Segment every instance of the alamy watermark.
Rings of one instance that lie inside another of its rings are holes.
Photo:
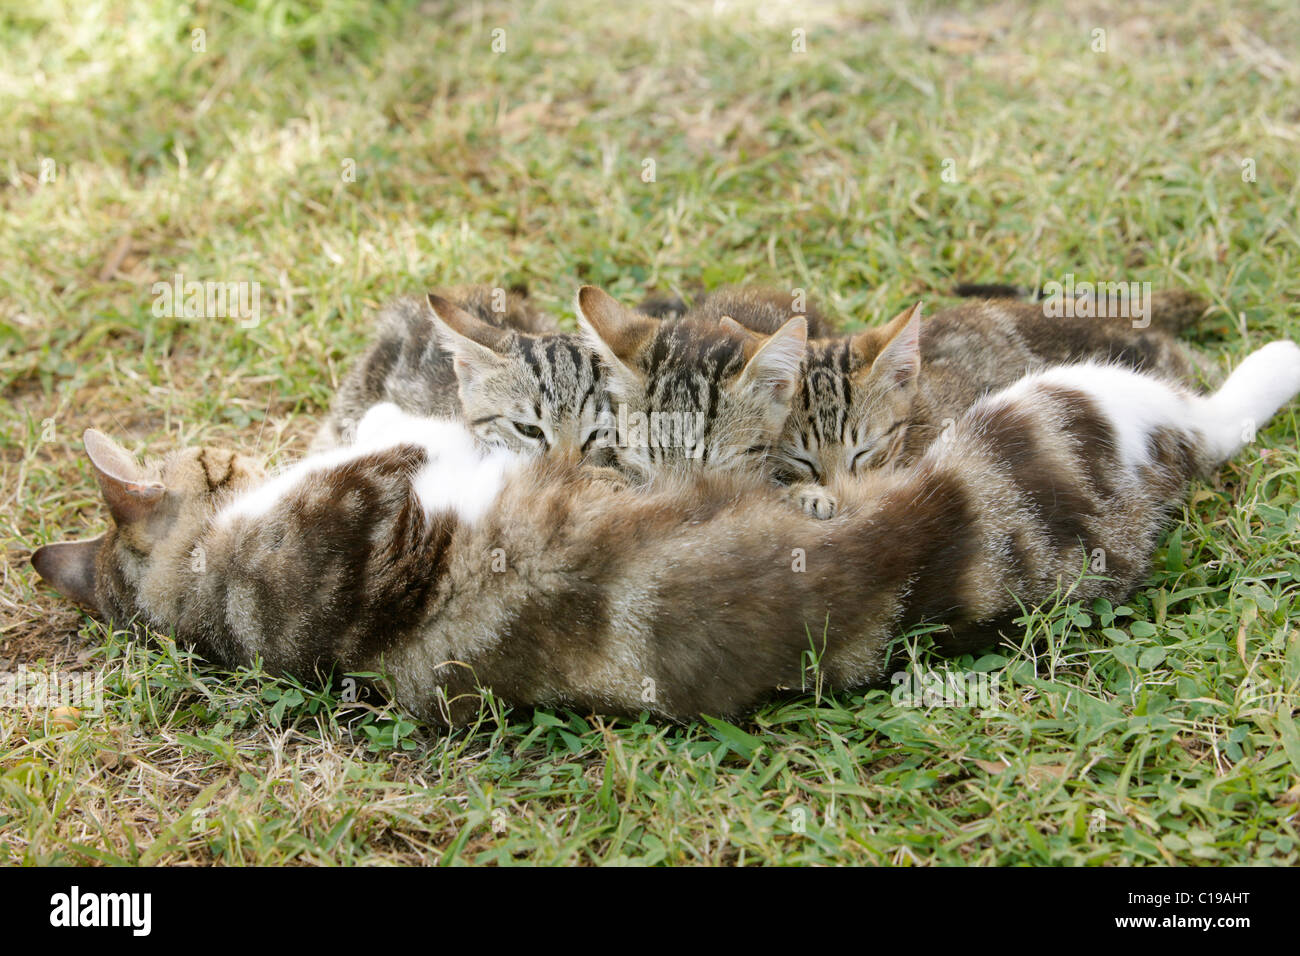
[[[16,672],[0,672],[0,709],[18,709],[35,711],[61,707],[73,707],[94,713],[102,712],[104,700],[103,677],[96,672],[31,671],[21,664]]]
[[[72,928],[85,927],[130,929],[135,937],[149,936],[151,932],[152,894],[145,892],[81,892],[79,885],[72,885],[69,892],[51,895],[49,925],[58,928]]]
[[[260,322],[261,283],[254,281],[236,281],[232,282],[185,280],[181,273],[176,273],[171,282],[160,281],[153,284],[151,288],[154,299],[152,310],[155,317],[188,318],[238,318],[242,329],[255,328]]]
[[[704,450],[705,415],[701,412],[656,412],[629,411],[626,405],[619,404],[616,426],[604,428],[598,442],[602,447],[673,448],[688,449],[688,457],[701,458]]]
[[[1151,282],[1076,282],[1073,273],[1066,273],[1063,283],[1052,279],[1042,285],[1044,315],[1049,318],[1073,317],[1088,318],[1101,317],[1130,319],[1134,329],[1145,329],[1151,324]]]
[[[891,675],[890,681],[894,688],[890,697],[894,706],[910,708],[919,707],[969,707],[995,711],[999,703],[998,695],[1000,674],[965,672],[941,672],[928,670],[916,673],[898,672]]]

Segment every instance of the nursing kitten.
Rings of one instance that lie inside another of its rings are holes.
[[[887,325],[850,336],[815,339],[798,355],[799,326],[787,316],[790,298],[780,293],[727,290],[707,297],[679,318],[660,321],[623,306],[595,287],[585,287],[578,297],[579,321],[589,343],[605,362],[621,425],[627,415],[653,417],[703,436],[702,442],[647,442],[620,438],[615,451],[622,468],[649,477],[698,468],[743,467],[765,470],[789,488],[788,497],[811,515],[826,518],[835,510],[834,494],[826,487],[841,476],[911,460],[980,396],[1048,363],[1100,358],[1189,380],[1193,370],[1169,331],[1203,311],[1204,301],[1182,292],[1154,296],[1150,329],[1135,330],[1128,319],[1047,318],[1040,306],[1010,301],[962,305],[921,323],[918,306],[903,313]],[[745,391],[741,372],[748,360],[763,354],[768,346],[780,346],[768,359],[768,374],[761,389]],[[675,305],[650,303],[661,314],[675,314]],[[771,337],[763,333],[784,318],[785,322]],[[829,327],[814,310],[819,329]],[[738,390],[750,401],[736,401]]]
[[[834,496],[825,488],[839,477],[912,461],[981,396],[1048,364],[1098,360],[1154,372],[1184,384],[1195,379],[1195,367],[1173,335],[1205,311],[1205,301],[1190,293],[1175,291],[1153,295],[1149,328],[1135,329],[1127,317],[1048,317],[1041,305],[1005,300],[962,304],[921,321],[919,303],[884,325],[846,336],[810,342],[803,376],[781,439],[774,448],[771,462],[777,479],[790,485],[799,504],[817,517],[828,517],[835,507]]]
[[[403,296],[387,304],[380,312],[374,341],[340,384],[329,416],[311,445],[315,451],[353,442],[356,426],[370,406],[390,401],[412,414],[446,418],[460,417],[459,386],[447,329],[440,329],[425,296]],[[511,329],[539,336],[559,330],[553,318],[535,309],[524,295],[516,291],[475,286],[448,290],[443,295],[488,328]]]
[[[804,686],[810,649],[827,688],[854,688],[885,679],[891,638],[920,624],[936,624],[939,650],[963,653],[988,644],[1023,611],[1070,588],[1073,600],[1123,600],[1141,581],[1164,524],[1190,478],[1208,474],[1300,389],[1300,348],[1278,341],[1249,356],[1216,394],[1201,397],[1148,375],[1105,364],[1050,368],[977,403],[912,468],[875,472],[846,490],[853,507],[825,522],[788,508],[766,480],[744,473],[702,473],[693,480],[614,492],[587,479],[590,470],[483,448],[460,423],[413,418],[385,403],[366,413],[354,445],[322,453],[267,482],[256,464],[229,451],[186,450],[143,468],[101,434],[88,431],[85,443],[114,522],[101,539],[43,546],[31,558],[39,574],[57,588],[116,622],[137,621],[228,667],[260,660],[271,671],[311,682],[330,672],[384,672],[399,703],[431,721],[462,722],[477,714],[479,687],[506,703],[680,719],[742,713],[772,694]],[[1106,552],[1107,576],[1080,575],[1097,549]]]
[[[385,310],[377,339],[343,383],[330,416],[312,446],[313,452],[351,442],[356,425],[371,406],[388,401],[414,416],[463,419],[484,445],[509,448],[527,454],[604,462],[606,454],[597,441],[611,425],[602,368],[577,335],[560,332],[552,319],[534,309],[523,296],[481,286],[440,295],[400,299]]]
[[[586,286],[577,295],[579,322],[588,346],[599,356],[607,371],[607,386],[617,415],[613,451],[621,470],[646,479],[701,470],[760,469],[773,442],[779,437],[797,387],[810,316],[792,311],[788,295],[730,290],[710,296],[681,317],[662,321],[624,307],[599,288]],[[759,336],[744,326],[771,332]],[[814,312],[810,319],[825,328]]]

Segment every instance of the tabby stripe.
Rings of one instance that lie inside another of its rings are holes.
[[[1061,550],[1080,544],[1091,547],[1090,519],[1097,515],[1097,502],[1076,481],[1064,464],[1045,451],[1037,433],[1039,421],[1034,410],[1013,404],[996,407],[989,413],[981,435],[982,441],[992,455],[1002,466],[1008,479],[1032,505],[1054,548]]]

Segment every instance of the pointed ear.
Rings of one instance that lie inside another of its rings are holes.
[[[871,365],[870,376],[874,379],[901,387],[915,382],[919,374],[921,365],[920,343],[921,321],[921,303],[919,302],[895,316],[880,331],[877,341],[885,343]]]
[[[577,294],[577,308],[579,325],[589,346],[602,358],[612,374],[628,377],[636,383],[643,383],[644,377],[637,369],[636,358],[640,350],[660,328],[660,322],[624,307],[606,292],[594,286],[583,286]]]
[[[507,329],[489,324],[447,299],[430,292],[427,297],[435,318],[440,321],[443,328],[458,334],[494,351],[500,351],[510,340],[510,333]]]
[[[796,316],[788,321],[764,341],[758,336],[747,345],[747,353],[752,354],[736,382],[735,388],[761,390],[771,401],[788,403],[794,395],[799,382],[806,350],[807,334],[807,320],[802,316]]]
[[[452,352],[457,376],[462,383],[472,383],[503,364],[503,359],[495,349],[505,346],[511,334],[506,330],[489,325],[443,297],[430,293],[427,298],[430,306],[433,324],[441,342]]]
[[[133,523],[148,517],[162,500],[166,488],[161,483],[148,479],[132,455],[107,436],[93,429],[87,429],[83,436],[85,450],[93,466],[105,500],[115,521],[119,526]]]
[[[95,607],[95,560],[104,536],[84,541],[52,543],[37,549],[31,557],[31,562],[41,578],[65,596],[79,603]]]
[[[739,334],[756,342],[761,342],[763,338],[760,334],[746,327],[730,316],[723,316],[719,321],[720,326],[730,332]]]

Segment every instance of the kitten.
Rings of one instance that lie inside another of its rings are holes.
[[[615,458],[623,471],[646,479],[700,470],[758,469],[784,425],[797,384],[806,342],[809,316],[794,313],[767,294],[730,292],[710,297],[678,319],[660,321],[622,306],[604,291],[590,286],[580,289],[577,300],[579,323],[589,347],[599,356],[607,372],[607,386],[616,409]],[[772,332],[761,336],[748,330],[741,323]]]
[[[522,453],[602,462],[608,457],[599,441],[613,425],[601,367],[577,335],[560,332],[552,319],[537,311],[520,294],[505,295],[503,312],[493,310],[498,290],[476,287],[456,293],[398,300],[385,311],[377,340],[343,383],[330,416],[312,446],[313,452],[352,442],[354,428],[368,409],[381,402],[391,402],[414,416],[463,419],[486,446],[509,448]]]
[[[369,408],[381,402],[392,402],[412,414],[445,418],[460,417],[459,384],[454,367],[450,330],[439,327],[425,296],[404,296],[389,303],[381,310],[373,343],[340,384],[329,417],[321,427],[312,446],[313,452],[353,442],[356,426]],[[495,329],[512,329],[535,336],[559,331],[553,318],[535,309],[519,291],[473,286],[445,291],[442,296],[470,314],[483,325]]]
[[[1206,302],[1189,293],[1174,291],[1153,296],[1150,328],[1135,329],[1128,318],[1046,317],[1041,305],[1006,300],[964,304],[921,321],[919,304],[902,312],[887,324],[847,336],[810,342],[803,376],[783,433],[771,459],[776,479],[791,486],[791,495],[810,513],[823,518],[834,512],[834,497],[825,487],[840,477],[912,461],[978,398],[1048,364],[1097,359],[1154,372],[1183,383],[1195,378],[1194,366],[1173,335],[1204,311]]]
[[[628,414],[665,421],[704,436],[700,443],[619,440],[615,453],[623,470],[650,477],[701,467],[766,469],[789,489],[788,497],[811,515],[826,518],[835,511],[834,495],[825,487],[839,476],[914,459],[948,423],[982,395],[1048,363],[1103,357],[1187,379],[1192,369],[1165,328],[1177,325],[1204,310],[1203,301],[1183,293],[1164,293],[1152,304],[1153,328],[1134,331],[1127,320],[1048,319],[1038,306],[1014,302],[968,305],[945,311],[922,325],[917,306],[886,325],[849,336],[811,340],[804,355],[796,355],[799,329],[791,317],[770,336],[763,334],[784,316],[785,298],[779,293],[740,294],[733,289],[708,297],[677,320],[660,321],[624,307],[597,288],[587,287],[578,294],[579,323],[606,366],[621,425]],[[742,371],[750,358],[768,365],[762,389],[746,391]],[[770,345],[781,350],[761,359]],[[819,328],[827,327],[815,310]],[[923,356],[927,372],[919,375]]]
[[[743,713],[773,694],[802,686],[811,649],[828,688],[852,688],[884,681],[891,637],[922,623],[941,625],[935,640],[943,653],[964,653],[988,644],[1022,612],[1070,587],[1073,600],[1122,599],[1141,582],[1165,521],[1190,478],[1208,474],[1300,389],[1300,347],[1280,341],[1251,354],[1213,396],[1198,396],[1153,376],[1103,364],[1049,368],[978,402],[911,468],[875,472],[846,490],[851,508],[824,522],[784,506],[777,489],[755,475],[732,472],[614,493],[588,480],[584,469],[484,448],[460,423],[413,418],[387,403],[367,412],[354,445],[322,453],[267,482],[259,467],[236,454],[205,449],[178,452],[144,469],[100,433],[87,432],[86,446],[114,522],[101,539],[43,546],[31,558],[42,578],[113,621],[138,621],[229,667],[261,659],[268,670],[311,681],[328,672],[385,672],[398,702],[430,721],[464,722],[478,712],[477,688],[488,688],[505,703],[679,719]],[[1080,574],[1097,548],[1105,552],[1108,577]]]

